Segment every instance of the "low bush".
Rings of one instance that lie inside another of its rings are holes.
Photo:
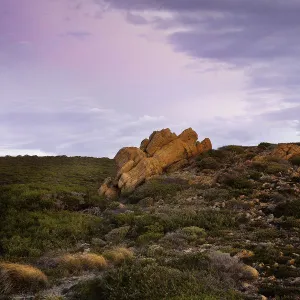
[[[256,181],[258,181],[261,177],[262,176],[261,172],[253,170],[254,171],[250,171],[248,175],[250,179],[252,179]]]
[[[264,161],[258,162],[253,162],[251,166],[251,168],[259,172],[264,172],[271,175],[276,175],[280,173],[284,173],[283,174],[287,173],[289,166],[289,164],[285,161],[281,159],[275,158],[277,157],[267,157]]]
[[[228,186],[235,189],[250,189],[253,187],[253,183],[245,176],[241,174],[235,173],[230,173],[232,174],[226,173],[219,176],[218,181],[219,182]]]
[[[228,190],[228,189],[215,188],[212,188],[205,190],[203,194],[204,198],[206,201],[221,200],[228,200],[230,197],[230,193]]]
[[[137,238],[137,243],[141,245],[145,245],[150,243],[153,242],[157,241],[163,237],[164,235],[163,233],[157,232],[148,232],[141,235]]]
[[[284,202],[277,205],[274,211],[274,215],[277,217],[286,216],[291,217],[300,218],[300,199],[294,199],[296,200],[288,201]]]
[[[223,166],[214,158],[212,157],[206,157],[208,158],[204,158],[197,163],[198,168],[202,170],[205,169],[217,170],[218,169]]]
[[[245,148],[243,146],[233,145],[227,145],[229,146],[224,146],[219,148],[219,150],[227,151],[232,152],[236,154],[241,154],[245,152]]]
[[[0,265],[0,295],[3,295],[21,292],[35,292],[47,286],[48,282],[46,275],[38,269],[29,265],[16,264],[12,263],[5,263],[1,262]]]
[[[253,280],[257,279],[259,275],[257,270],[239,261],[240,260],[236,257],[231,257],[229,253],[215,252],[211,252],[209,256],[212,266],[218,270],[226,276],[228,276],[236,280],[238,279]]]
[[[121,268],[109,271],[103,278],[80,284],[73,289],[71,299],[76,300],[92,300],[96,299],[119,300],[138,300],[142,299],[149,300],[155,300],[188,299],[239,299],[239,297],[227,289],[222,290],[218,289],[218,286],[209,284],[206,277],[195,272],[191,271],[182,271],[176,268],[168,267],[160,265],[153,261],[145,260],[123,265]]]
[[[164,198],[168,196],[174,196],[179,191],[181,191],[190,187],[187,180],[185,180],[178,178],[162,178],[158,179],[152,179],[148,181],[141,186],[136,189],[132,194],[128,196],[129,203],[136,203],[140,200],[148,197],[159,198]]]
[[[266,142],[260,142],[262,143],[258,144],[258,148],[264,150],[270,149],[274,147],[276,145]]]
[[[287,173],[288,169],[288,165],[279,163],[277,162],[272,162],[268,164],[267,165],[265,171],[268,174],[272,174]]]
[[[105,236],[105,240],[107,240],[109,242],[115,243],[119,243],[124,240],[130,228],[130,226],[121,226],[123,227],[116,228],[112,230],[107,234]]]
[[[199,238],[205,238],[207,234],[206,235],[205,229],[197,227],[198,226],[189,226],[191,227],[186,227],[182,228],[182,232],[191,240],[195,240]]]
[[[270,228],[266,229],[257,229],[254,234],[255,239],[258,241],[264,242],[269,240],[271,241],[275,239],[280,237],[281,236],[281,232],[278,230],[274,228]]]
[[[95,235],[101,233],[102,223],[102,219],[98,217],[81,213],[62,211],[57,212],[51,211],[41,211],[31,212],[10,210],[3,218],[8,221],[2,223],[0,229],[0,244],[2,244],[3,252],[4,256],[11,257],[24,257],[39,256],[46,251],[57,249],[65,249],[77,243],[78,240],[89,241]]]
[[[298,156],[294,156],[288,160],[292,163],[292,164],[296,166],[300,166],[300,155],[296,155]]]

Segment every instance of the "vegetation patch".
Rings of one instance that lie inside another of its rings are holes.
[[[299,166],[300,166],[300,155],[296,155],[298,156],[294,156],[288,161],[290,161],[292,165]]]
[[[123,300],[128,299],[133,300],[146,299],[144,300],[177,299],[241,299],[228,287],[226,291],[221,291],[217,285],[213,285],[204,275],[193,271],[185,271],[175,268],[160,265],[154,261],[145,260],[147,261],[137,261],[130,264],[124,264],[121,268],[109,271],[102,279],[90,281],[86,283],[80,284],[74,288],[72,299],[83,299],[88,300],[92,299]]]
[[[130,195],[129,195],[128,199],[130,203],[136,203],[140,200],[148,197],[159,198],[163,198],[176,195],[177,192],[186,189],[190,187],[187,180],[185,180],[178,178],[160,178],[158,179],[151,179],[138,188]]]
[[[129,249],[122,247],[118,247],[111,249],[103,252],[103,256],[108,260],[114,264],[119,264],[124,262],[125,261],[130,260],[134,257],[134,253]]]
[[[106,268],[108,264],[106,260],[103,256],[91,253],[79,253],[75,254],[67,254],[60,257],[56,260],[57,267],[61,270],[65,270],[70,274],[76,274],[80,273],[84,271],[99,270],[97,271],[102,270]]]
[[[38,269],[29,265],[16,264],[12,263],[8,263],[0,262],[0,295],[5,295],[18,292],[35,292],[41,289],[46,287],[48,283],[48,280],[45,274]]]
[[[34,212],[9,210],[3,219],[8,221],[2,223],[0,230],[0,243],[4,256],[11,257],[37,257],[50,250],[61,249],[66,249],[72,246],[81,240],[86,241],[90,240],[93,236],[101,233],[102,223],[101,218],[94,216],[75,212],[61,211],[36,211]]]
[[[287,216],[291,217],[300,218],[300,199],[294,199],[296,200],[288,201],[287,201],[283,203],[279,203],[276,207],[274,213],[274,214],[276,217]]]

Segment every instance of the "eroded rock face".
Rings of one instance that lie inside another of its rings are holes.
[[[288,159],[287,160],[295,156],[296,156],[300,155],[300,146],[295,144],[279,144],[275,149],[273,153],[274,156],[284,159]]]
[[[188,160],[195,156],[212,149],[211,141],[207,138],[198,143],[198,134],[191,128],[185,130],[178,136],[168,128],[160,131],[156,131],[151,134],[149,138],[142,141],[140,148],[132,147],[125,147],[120,150],[115,157],[115,159],[118,171],[116,179],[107,179],[99,189],[99,194],[109,198],[115,198],[119,193],[123,193],[132,191],[146,180],[156,175],[159,175],[166,171],[170,172],[188,164]]]

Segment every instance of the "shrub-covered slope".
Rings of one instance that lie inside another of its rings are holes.
[[[44,273],[47,278],[47,287],[35,294],[38,299],[121,299],[217,300],[226,299],[300,299],[300,176],[299,159],[284,160],[272,155],[275,145],[263,143],[256,147],[228,146],[199,155],[190,165],[179,171],[155,177],[140,186],[132,193],[124,195],[114,201],[107,201],[97,196],[96,191],[102,179],[114,173],[113,161],[105,159],[73,158],[45,158],[45,165],[41,163],[44,158],[3,158],[1,161],[18,159],[27,166],[22,171],[7,161],[0,166],[8,176],[5,183],[1,175],[1,204],[2,216],[0,232],[1,242],[1,259],[7,263],[30,264]],[[36,164],[30,169],[27,162],[40,159],[40,168]],[[27,290],[28,295],[34,294],[30,285]],[[37,174],[31,174],[31,170],[35,170]]]

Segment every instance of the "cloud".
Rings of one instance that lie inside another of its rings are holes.
[[[203,58],[221,61],[244,67],[259,63],[267,64],[271,71],[278,73],[282,66],[275,61],[285,59],[288,66],[295,58],[299,59],[300,53],[300,17],[300,2],[292,0],[278,0],[274,1],[260,0],[249,1],[231,0],[212,0],[208,1],[190,0],[154,0],[150,1],[130,0],[126,1],[116,0],[106,0],[112,5],[123,10],[133,10],[142,14],[146,10],[153,11],[168,11],[173,14],[173,18],[155,18],[149,23],[160,29],[169,29],[180,25],[187,26],[189,30],[173,33],[168,36],[169,42],[176,51],[185,53],[195,58]],[[292,75],[295,81],[296,70]],[[288,71],[283,74],[288,75]]]
[[[277,0],[273,1],[263,0],[244,1],[238,0],[142,0],[105,0],[112,6],[122,11],[129,11],[134,12],[135,16],[147,16],[148,25],[155,29],[165,33],[168,42],[176,52],[184,54],[198,61],[209,61],[223,63],[229,68],[243,71],[248,80],[246,90],[248,95],[245,99],[248,103],[248,108],[256,110],[257,115],[270,111],[270,116],[276,116],[271,112],[276,107],[286,116],[295,116],[295,109],[285,109],[284,103],[300,103],[300,81],[299,77],[300,65],[296,62],[300,61],[300,2],[295,0]]]
[[[132,12],[127,12],[126,16],[126,20],[130,23],[137,25],[141,25],[148,24],[148,21],[143,17],[139,15],[131,13]]]
[[[80,39],[84,39],[92,35],[90,34],[92,33],[85,31],[70,31],[66,33],[61,36],[68,36]]]
[[[0,147],[0,156],[4,156],[8,155],[12,156],[25,155],[29,155],[34,156],[32,155],[43,156],[55,156],[55,153],[49,153],[42,151],[39,149],[18,149],[10,148]]]

